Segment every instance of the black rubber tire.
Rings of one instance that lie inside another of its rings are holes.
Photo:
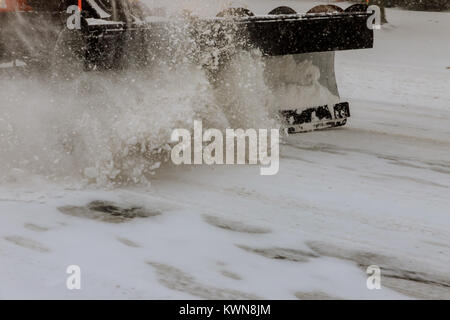
[[[314,7],[307,12],[308,14],[313,13],[329,13],[344,12],[344,10],[338,6],[334,5],[319,5]]]
[[[297,14],[297,12],[293,9],[289,7],[285,6],[282,6],[278,7],[269,12],[269,15],[282,15]]]

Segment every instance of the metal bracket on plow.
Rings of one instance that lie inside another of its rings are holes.
[[[346,124],[347,120],[350,116],[349,102],[342,102],[344,103],[335,104],[332,108],[332,112],[328,105],[311,108],[297,112],[297,110],[287,110],[279,112],[286,123],[284,127],[286,133],[290,134],[315,131],[317,130],[342,126]]]

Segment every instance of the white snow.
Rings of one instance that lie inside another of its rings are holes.
[[[176,167],[163,163],[147,185],[135,184],[119,187],[89,185],[80,171],[87,168],[93,177],[104,169],[105,177],[116,172],[112,160],[119,158],[129,177],[137,177],[147,158],[131,158],[126,155],[138,141],[156,141],[159,146],[168,133],[170,119],[180,126],[188,126],[197,114],[221,114],[211,102],[210,90],[202,75],[191,71],[175,73],[175,78],[161,70],[162,81],[146,82],[140,77],[108,82],[101,87],[103,102],[86,100],[91,89],[86,78],[76,85],[79,101],[65,89],[56,98],[45,90],[45,85],[19,79],[0,83],[0,119],[1,165],[0,206],[0,299],[20,298],[69,299],[96,298],[130,299],[253,298],[285,299],[325,297],[372,299],[425,298],[450,298],[450,292],[450,64],[450,13],[423,13],[388,9],[389,24],[376,34],[376,49],[337,53],[336,71],[342,100],[351,102],[352,118],[345,128],[288,137],[281,149],[280,173],[275,176],[260,176],[258,166]],[[158,214],[121,223],[110,223],[62,213],[58,208],[72,206],[82,207],[95,200],[111,201],[123,206],[141,206]],[[318,2],[306,1],[243,1],[256,13],[265,13],[282,3],[304,12]],[[365,269],[369,264],[382,267],[382,290],[367,290]],[[66,288],[66,267],[79,264],[82,271],[82,289],[70,291]],[[71,137],[72,130],[83,152],[68,155],[53,146]],[[247,88],[247,95],[239,103],[249,102],[256,85]],[[236,121],[249,116],[257,106],[255,102]],[[91,75],[95,84],[106,80],[100,76]],[[136,97],[132,103],[124,104],[128,96]],[[53,136],[53,132],[63,132],[63,137]],[[172,87],[170,96],[163,93]]]
[[[312,60],[304,60],[300,62],[296,61],[292,55],[287,56],[269,58],[266,62],[265,68],[268,80],[274,97],[273,105],[280,110],[304,109],[317,106],[332,105],[339,103],[339,97],[335,96],[325,87],[319,81],[320,77],[325,77],[328,75],[321,75],[319,68],[313,64]]]

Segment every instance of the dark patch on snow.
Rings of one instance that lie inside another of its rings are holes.
[[[220,272],[222,273],[221,274],[226,277],[234,280],[242,280],[242,279],[238,274],[228,271],[224,270]]]
[[[185,273],[180,269],[164,264],[152,262],[148,262],[146,263],[155,268],[158,279],[160,283],[169,289],[182,292],[187,293],[200,298],[215,300],[260,300],[261,298],[257,296],[236,290],[224,288],[219,288],[199,283],[191,276]]]
[[[399,124],[384,123],[382,122],[375,122],[373,123],[379,125],[383,126],[392,127],[398,128],[399,126]]]
[[[40,226],[32,223],[25,223],[24,226],[27,230],[28,229],[32,231],[39,232],[44,232],[49,230],[49,228]]]
[[[404,180],[409,182],[413,182],[419,184],[420,184],[437,187],[444,188],[448,189],[449,187],[448,186],[433,182],[425,179],[421,179],[407,176],[390,174],[380,174],[380,176],[382,176],[399,180]]]
[[[203,218],[207,223],[211,225],[219,228],[236,232],[255,234],[261,234],[270,233],[269,229],[258,227],[248,225],[241,222],[229,220],[222,218],[208,215],[204,215]]]
[[[317,242],[309,242],[308,245],[312,250],[323,256],[331,257],[353,261],[365,272],[368,266],[373,265],[379,266],[381,270],[382,285],[409,296],[421,299],[450,299],[450,278],[445,275],[435,273],[431,274],[411,268],[410,263],[407,264],[395,258],[373,253],[361,251],[354,251],[338,247],[333,245]]]
[[[31,250],[43,253],[50,252],[50,250],[40,243],[34,240],[26,238],[19,236],[8,236],[4,238],[4,239],[16,245],[20,246],[24,248],[31,249]]]
[[[144,218],[162,215],[161,211],[157,209],[150,209],[138,206],[130,206],[120,205],[112,202],[104,201],[94,201],[83,207],[75,206],[69,206],[59,207],[58,210],[63,213],[68,215],[80,217],[112,223],[120,223],[128,221],[135,218]]]
[[[119,237],[116,239],[123,244],[129,247],[137,248],[140,247],[139,245],[131,240],[125,238]]]
[[[409,163],[404,161],[398,160],[391,160],[389,159],[388,163],[394,165],[402,167],[405,167],[417,169],[426,169],[426,168],[422,166]]]
[[[449,169],[437,168],[431,168],[432,171],[445,174],[450,174],[450,170]]]
[[[300,150],[305,151],[320,152],[327,153],[335,155],[346,155],[346,153],[341,151],[346,151],[342,147],[340,151],[337,147],[331,145],[323,144],[318,143],[320,144],[310,145],[297,145],[289,144],[290,147]]]
[[[320,257],[316,253],[293,249],[279,248],[253,248],[242,245],[238,245],[236,246],[246,251],[254,253],[270,259],[285,260],[295,262],[305,262],[309,261],[309,258],[315,258]]]
[[[283,159],[290,160],[300,161],[311,164],[316,164],[316,162],[302,158],[297,156],[289,155],[283,155]]]
[[[450,166],[448,163],[444,162],[433,162],[415,161],[420,163],[421,165],[417,164],[413,164],[405,161],[399,158],[389,157],[383,156],[379,156],[379,158],[387,160],[389,160],[389,164],[395,165],[403,167],[408,167],[418,169],[425,169],[440,173],[449,174],[450,174]]]
[[[312,292],[297,292],[294,294],[298,299],[303,300],[344,300],[341,298],[332,296],[327,294],[323,292],[318,291],[314,291]]]

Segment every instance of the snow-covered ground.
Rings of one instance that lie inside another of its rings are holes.
[[[348,125],[340,129],[290,136],[281,147],[280,173],[274,176],[260,176],[258,166],[214,166],[177,167],[166,165],[158,169],[150,185],[106,188],[80,183],[49,182],[38,175],[29,176],[18,168],[0,187],[0,298],[57,298],[66,299],[99,298],[127,299],[254,298],[284,299],[333,298],[391,299],[404,298],[450,298],[450,33],[450,13],[431,13],[387,10],[389,24],[376,34],[375,49],[338,53],[336,65],[342,100],[351,101],[352,117]],[[86,205],[99,200],[112,202],[144,217],[122,221],[106,215],[91,219]],[[287,4],[300,11],[306,11],[318,2],[306,1],[272,1],[242,0],[255,12],[263,14],[280,4]],[[70,291],[66,288],[66,267],[77,264],[82,269],[82,289]],[[382,290],[367,290],[365,269],[371,265],[381,266]]]

